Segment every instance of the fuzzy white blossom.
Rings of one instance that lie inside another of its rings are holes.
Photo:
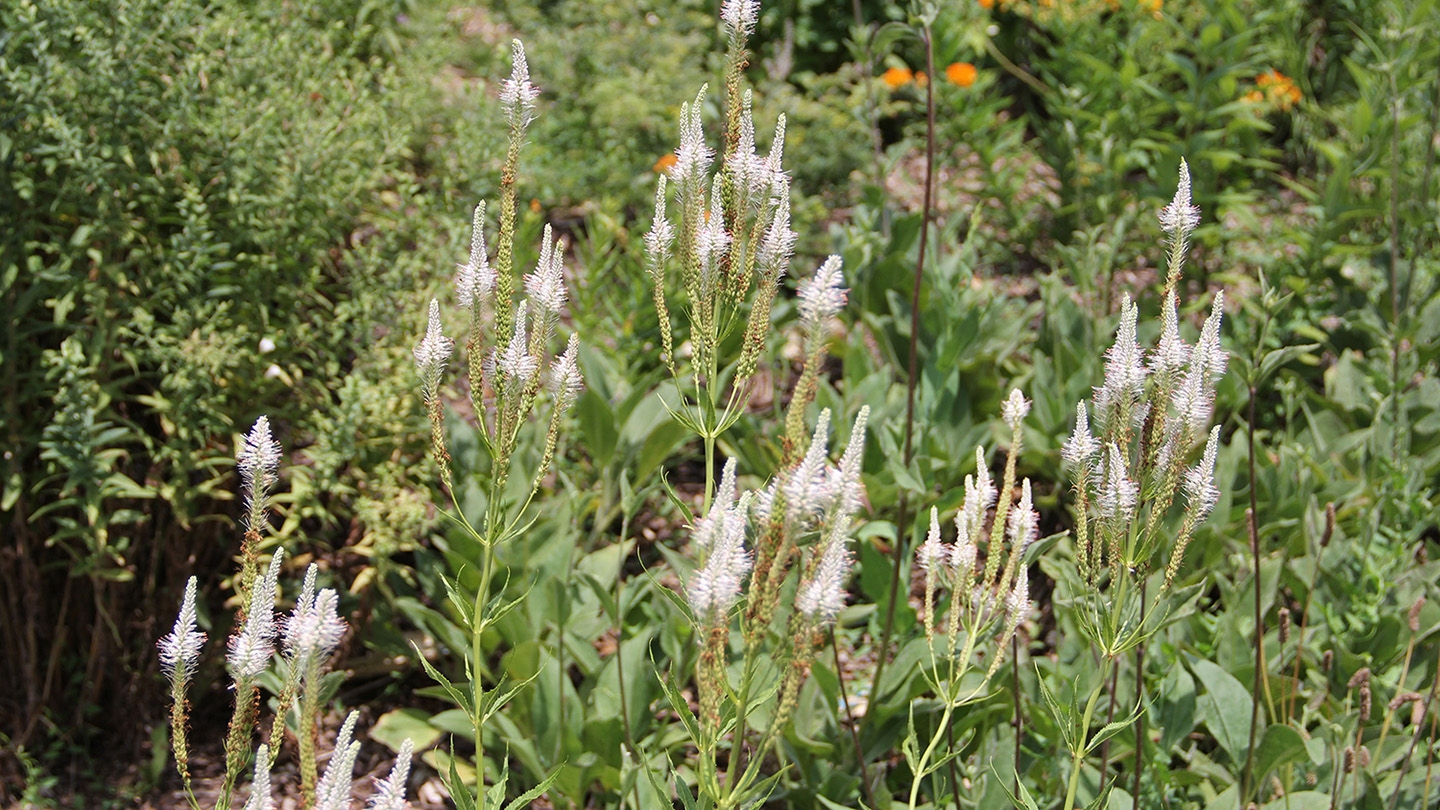
[[[352,742],[358,713],[352,711],[347,717],[337,737],[334,749],[316,788],[315,810],[348,810],[350,804],[351,776],[361,746],[358,741]]]
[[[1007,520],[1007,534],[1012,546],[1012,554],[1022,554],[1038,536],[1038,514],[1033,507],[1032,489],[1030,479],[1025,477],[1022,482],[1022,493],[1019,503],[1009,512]]]
[[[827,447],[830,409],[823,409],[819,414],[810,445],[804,458],[787,476],[782,487],[788,519],[793,522],[801,522],[823,514],[829,507],[835,493],[830,485],[833,479],[827,476]]]
[[[803,325],[812,334],[818,332],[828,319],[838,314],[845,306],[848,290],[842,286],[844,282],[841,257],[833,254],[825,260],[813,276],[800,283],[797,293],[799,303],[797,309]]]
[[[833,622],[845,605],[846,597],[844,586],[850,572],[851,557],[848,548],[848,527],[837,524],[831,530],[812,580],[800,585],[796,598],[796,610],[818,626],[825,626]]]
[[[687,598],[692,610],[697,617],[711,616],[717,620],[727,614],[739,597],[743,583],[753,564],[750,555],[743,546],[749,509],[750,497],[748,493],[726,511],[705,563],[692,577],[687,590]]]
[[[921,544],[916,553],[917,562],[925,572],[934,572],[939,570],[947,563],[949,556],[949,550],[942,540],[937,508],[931,507],[930,526],[925,542]]]
[[[698,228],[696,248],[700,262],[702,282],[702,290],[710,291],[714,289],[719,277],[721,262],[730,249],[732,237],[725,227],[725,212],[722,188],[722,178],[717,175],[714,179],[710,200],[711,206],[708,217]]]
[[[1062,446],[1062,459],[1075,471],[1084,471],[1089,462],[1100,450],[1099,443],[1092,434],[1089,425],[1088,410],[1085,404],[1082,400],[1076,407],[1076,423],[1071,435]]]
[[[1138,307],[1133,303],[1127,293],[1123,296],[1121,318],[1114,345],[1106,352],[1105,379],[1103,386],[1096,390],[1095,401],[1098,417],[1102,416],[1102,424],[1106,424],[1116,408],[1136,403],[1142,398],[1147,370],[1143,360],[1143,354],[1137,340]]]
[[[689,183],[702,180],[709,168],[715,153],[705,144],[701,112],[707,87],[702,87],[693,102],[682,105],[680,120],[680,142],[675,154],[676,160],[669,170],[670,179],[684,187]]]
[[[734,42],[740,42],[747,38],[753,31],[758,20],[759,0],[724,0],[720,12],[720,18],[728,37]]]
[[[526,325],[527,319],[528,299],[522,299],[518,304],[514,317],[514,329],[511,340],[505,349],[501,350],[496,357],[495,366],[504,377],[517,387],[522,387],[530,382],[539,370],[539,364],[536,358],[529,353],[529,343]]]
[[[791,259],[799,235],[790,228],[790,208],[787,202],[776,206],[773,217],[758,246],[756,257],[757,270],[762,273],[767,272],[776,277],[782,276]]]
[[[770,195],[773,201],[788,209],[789,201],[789,178],[782,166],[787,120],[783,113],[778,116],[776,127],[771,146],[764,163],[763,179],[768,182]]]
[[[483,201],[475,207],[472,222],[472,234],[470,255],[467,263],[459,265],[455,280],[458,303],[463,307],[469,308],[487,301],[496,288],[498,279],[497,273],[489,264],[484,233],[485,205]]]
[[[250,514],[251,528],[259,528],[255,524],[264,508],[266,495],[269,489],[276,481],[282,451],[278,442],[273,438],[268,417],[262,415],[256,421],[251,430],[243,439],[237,451],[237,465],[242,481]]]
[[[1183,484],[1190,507],[1193,511],[1197,522],[1202,521],[1208,516],[1218,502],[1221,493],[1214,483],[1214,476],[1220,432],[1220,426],[1216,425],[1211,430],[1200,463],[1186,471]]]
[[[540,255],[535,272],[525,276],[524,283],[527,295],[542,313],[559,315],[568,299],[563,277],[563,263],[564,249],[563,242],[559,240],[552,240],[552,227],[547,223],[543,231]]]
[[[839,465],[837,478],[832,488],[836,498],[837,520],[846,520],[859,511],[864,494],[864,487],[860,477],[869,412],[869,406],[862,406],[852,426],[851,434]]]
[[[441,375],[450,358],[454,343],[443,334],[441,325],[439,301],[432,298],[429,308],[426,334],[413,350],[413,355],[420,373],[424,395],[428,402],[437,395]]]
[[[975,453],[976,464],[975,483],[978,507],[983,518],[983,512],[996,504],[998,496],[998,490],[987,466],[984,451],[982,447],[977,446]]]
[[[255,761],[254,776],[244,810],[274,810],[275,805],[272,794],[271,783],[269,747],[263,743],[258,748]]]
[[[675,238],[674,229],[667,216],[666,207],[666,195],[667,181],[666,176],[662,175],[658,178],[654,208],[654,213],[651,228],[644,238],[646,253],[653,268],[663,268]]]
[[[1007,399],[1002,405],[1002,418],[1013,431],[1017,431],[1030,409],[1031,405],[1025,398],[1020,390],[1017,388],[1012,390]]]
[[[512,58],[512,74],[502,84],[500,95],[501,104],[508,122],[513,130],[522,130],[534,120],[534,107],[541,91],[530,80],[528,65],[523,44],[517,39],[513,39],[511,44]]]
[[[192,575],[188,580],[178,615],[172,632],[161,639],[158,644],[162,669],[174,682],[185,683],[195,669],[206,634],[197,630],[197,579]]]
[[[239,631],[230,638],[227,660],[236,682],[251,682],[268,668],[274,649],[274,639],[277,631],[274,615],[274,606],[278,585],[278,578],[284,551],[277,548],[266,571],[252,583],[252,588],[245,621]]]
[[[1178,232],[1182,237],[1195,229],[1198,225],[1200,217],[1200,209],[1192,203],[1191,190],[1191,178],[1187,162],[1182,158],[1179,169],[1179,179],[1176,192],[1171,202],[1160,211],[1159,218],[1163,230],[1172,233]]]
[[[1018,567],[1012,590],[1005,596],[1005,608],[1008,619],[1008,632],[1013,633],[1018,624],[1030,613],[1031,603],[1029,596],[1028,569],[1023,563]]]
[[[1185,377],[1172,395],[1172,402],[1192,437],[1198,436],[1209,423],[1213,410],[1214,387],[1226,368],[1228,357],[1220,343],[1219,331],[1223,314],[1223,295],[1217,292],[1211,314],[1202,329],[1202,333],[1191,354]]]
[[[346,629],[346,623],[338,616],[338,595],[335,590],[327,588],[312,596],[303,593],[284,623],[284,646],[291,661],[296,662],[302,672],[306,671],[311,665],[324,662],[340,644]]]
[[[1114,442],[1107,446],[1107,453],[1103,479],[1100,485],[1098,503],[1100,514],[1104,517],[1127,521],[1133,516],[1138,496],[1138,484],[1128,477],[1125,461],[1118,447]]]
[[[584,390],[584,380],[578,365],[578,335],[571,334],[565,351],[554,360],[549,373],[549,383],[552,394],[555,398],[556,408],[563,412],[568,411]]]
[[[1176,293],[1172,290],[1166,295],[1162,310],[1162,332],[1155,351],[1151,354],[1150,373],[1159,374],[1175,373],[1184,368],[1189,358],[1190,348],[1180,336]]]
[[[413,755],[413,742],[408,738],[403,742],[394,764],[387,778],[383,780],[377,780],[375,790],[367,804],[368,810],[405,810],[410,806],[405,797],[409,772]]]
[[[709,549],[718,534],[722,530],[725,515],[736,502],[738,489],[736,477],[737,459],[731,456],[727,461],[723,469],[721,481],[715,493],[710,508],[706,515],[696,520],[692,529],[691,544],[698,553]]]
[[[960,588],[974,573],[978,555],[978,547],[971,532],[970,523],[963,509],[956,516],[954,521],[957,532],[956,540],[950,550],[950,562],[956,578],[956,587]]]

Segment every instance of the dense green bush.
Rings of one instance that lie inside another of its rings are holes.
[[[227,500],[231,438],[263,408],[310,447],[309,487],[295,481],[289,532],[305,517],[318,526],[348,512],[334,497],[364,486],[393,488],[397,473],[382,467],[411,430],[404,382],[373,371],[396,362],[385,335],[397,322],[394,298],[410,288],[411,267],[425,255],[414,227],[391,227],[419,190],[406,178],[430,99],[414,93],[416,81],[391,58],[401,42],[400,5],[350,2],[217,7],[207,2],[22,2],[0,9],[0,213],[0,298],[5,316],[0,432],[4,437],[1,659],[6,684],[0,712],[14,744],[35,746],[40,733],[69,745],[87,745],[92,727],[131,740],[144,729],[106,716],[106,708],[134,699],[150,666],[151,609],[175,599],[176,566],[189,560],[208,573],[229,554],[217,538],[217,499]]]

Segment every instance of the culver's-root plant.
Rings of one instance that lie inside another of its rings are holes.
[[[954,520],[956,535],[953,544],[943,543],[938,509],[932,508],[927,540],[916,549],[916,562],[924,571],[923,623],[929,655],[926,677],[942,708],[934,732],[922,750],[913,721],[902,749],[912,774],[907,806],[916,808],[922,781],[959,753],[954,750],[942,753],[941,745],[954,743],[948,736],[955,711],[986,696],[987,688],[1004,661],[1010,642],[1031,610],[1026,552],[1038,535],[1038,514],[1034,509],[1030,478],[1021,481],[1019,503],[1011,504],[1016,482],[1016,462],[1021,453],[1023,420],[1031,406],[1017,388],[1003,404],[1003,417],[1010,430],[1010,444],[999,489],[988,471],[983,447],[976,447],[976,474],[965,477],[963,503]],[[951,593],[943,622],[937,622],[937,592],[942,587]],[[989,661],[982,673],[978,668],[987,654]],[[957,805],[959,786],[951,784]],[[991,640],[993,648],[982,649]]]
[[[1082,711],[1075,701],[1063,708],[1047,690],[1044,695],[1061,728],[1072,761],[1064,808],[1074,807],[1083,759],[1128,724],[1142,722],[1144,645],[1187,595],[1174,585],[1196,527],[1206,519],[1221,497],[1214,478],[1220,435],[1219,425],[1211,427],[1216,383],[1224,375],[1227,355],[1220,342],[1223,295],[1217,291],[1197,341],[1192,346],[1180,336],[1178,292],[1189,236],[1199,222],[1200,210],[1192,204],[1189,168],[1182,159],[1175,198],[1158,214],[1162,228],[1168,235],[1168,272],[1162,294],[1161,330],[1157,345],[1147,353],[1137,342],[1138,306],[1125,295],[1115,342],[1106,354],[1105,377],[1090,403],[1078,402],[1074,429],[1061,451],[1072,478],[1075,501],[1074,569],[1065,569],[1064,602],[1099,655],[1100,673]],[[1121,657],[1134,650],[1136,690],[1133,714],[1127,720],[1114,720]],[[1092,735],[1089,730],[1101,697],[1108,687],[1111,709],[1102,730]],[[1139,750],[1137,746],[1135,801],[1139,802]],[[1177,497],[1184,497],[1177,521],[1173,513]],[[1102,794],[1106,758],[1101,754]]]
[[[444,334],[439,300],[430,301],[426,333],[414,350],[431,430],[433,455],[453,508],[448,517],[473,540],[479,558],[465,560],[479,575],[472,595],[458,577],[447,582],[451,602],[471,645],[464,653],[466,682],[453,683],[420,656],[428,672],[464,712],[475,744],[475,782],[473,796],[453,762],[446,782],[452,797],[461,808],[499,807],[504,801],[508,761],[503,754],[492,787],[486,788],[485,727],[525,683],[485,683],[489,667],[484,635],[524,597],[508,600],[491,590],[504,571],[496,548],[522,534],[536,519],[532,504],[552,466],[564,417],[582,391],[577,336],[571,335],[562,353],[550,353],[567,299],[563,269],[565,246],[546,225],[535,270],[521,279],[524,295],[518,299],[515,274],[516,184],[519,155],[540,91],[531,81],[522,43],[512,41],[512,71],[499,94],[509,130],[509,144],[501,176],[498,232],[494,257],[489,255],[485,236],[486,208],[482,202],[474,211],[470,255],[454,277],[457,301],[469,316],[465,341],[466,383],[474,430],[486,455],[486,465],[474,475],[483,499],[483,513],[475,520],[460,505],[447,451],[443,385],[454,345]],[[523,454],[521,436],[544,402],[550,409],[539,459]],[[507,806],[520,807],[542,794],[556,777],[555,773]],[[517,461],[531,464],[523,476],[517,475]]]
[[[232,808],[237,781],[253,761],[253,774],[245,810],[274,810],[270,771],[286,739],[287,718],[293,717],[303,806],[315,810],[343,810],[349,807],[352,771],[361,743],[352,740],[358,715],[351,712],[339,733],[323,774],[319,774],[316,750],[319,724],[322,679],[347,627],[338,614],[338,593],[331,588],[316,590],[318,566],[310,565],[291,613],[277,620],[275,611],[284,552],[278,547],[262,572],[259,549],[267,529],[270,488],[277,482],[281,448],[272,436],[268,418],[261,415],[236,454],[246,502],[245,529],[236,594],[243,609],[236,615],[235,630],[228,641],[227,662],[236,701],[224,745],[225,771],[214,809]],[[200,810],[189,769],[188,690],[196,672],[206,635],[198,630],[197,579],[189,578],[174,629],[159,641],[160,663],[170,683],[172,751],[190,807]],[[388,778],[378,784],[369,806],[373,810],[401,810],[407,806],[403,795],[413,748],[407,739]],[[255,747],[259,719],[261,679],[274,665],[282,685],[268,735]]]
[[[828,463],[829,410],[821,410],[809,447],[801,461],[781,472],[762,490],[739,494],[735,459],[728,461],[709,512],[694,523],[690,546],[698,565],[687,581],[685,597],[701,648],[695,673],[699,710],[697,717],[673,686],[668,687],[673,709],[682,715],[698,749],[697,778],[703,806],[725,808],[753,805],[767,797],[782,773],[761,777],[766,755],[776,749],[790,719],[816,653],[846,602],[845,585],[851,572],[850,534],[864,494],[860,473],[868,408],[861,408],[838,466]],[[732,629],[738,618],[740,644],[738,677],[732,677]],[[728,762],[722,779],[719,753],[729,738]],[[751,729],[751,716],[768,704],[766,719]],[[781,607],[782,592],[795,594],[793,607]],[[794,591],[784,589],[794,573]]]

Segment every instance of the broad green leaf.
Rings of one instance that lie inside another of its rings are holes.
[[[1248,690],[1232,675],[1210,661],[1196,659],[1191,661],[1191,669],[1207,691],[1198,699],[1198,704],[1204,715],[1207,728],[1237,766],[1244,760],[1249,743],[1249,727],[1253,706],[1253,700]]]
[[[430,747],[441,735],[441,731],[429,723],[429,714],[418,709],[407,708],[393,710],[381,716],[370,730],[369,736],[385,745],[393,751],[398,752],[406,739],[410,739],[416,751],[422,751]]]
[[[1309,756],[1304,737],[1293,727],[1282,724],[1275,724],[1268,727],[1257,747],[1254,759],[1254,772],[1257,777],[1263,779],[1271,770],[1287,764],[1305,761]]]

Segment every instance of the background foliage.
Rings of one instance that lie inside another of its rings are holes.
[[[660,160],[674,148],[679,104],[722,72],[713,4],[682,0],[453,6],[422,1],[229,4],[36,0],[0,7],[0,296],[7,317],[0,396],[5,543],[0,548],[0,772],[35,802],[142,792],[163,784],[161,767],[141,768],[163,711],[152,652],[189,574],[214,584],[234,566],[233,437],[266,411],[288,452],[276,542],[348,587],[350,704],[368,706],[376,740],[428,735],[430,767],[447,767],[455,711],[408,662],[413,640],[442,669],[466,646],[442,583],[475,556],[430,507],[434,476],[408,355],[426,302],[461,257],[470,208],[496,188],[503,135],[494,100],[512,35],[524,39],[543,98],[521,171],[521,268],[547,221],[569,238],[573,320],[587,381],[542,520],[505,551],[505,595],[525,600],[486,640],[492,667],[530,685],[496,722],[519,793],[556,771],[555,804],[620,806],[650,801],[631,751],[661,765],[685,760],[685,742],[647,670],[691,671],[691,629],[661,592],[685,566],[682,503],[698,493],[697,449],[665,412],[666,382],[640,247]],[[1072,522],[1058,455],[1078,401],[1099,381],[1123,291],[1140,298],[1142,330],[1158,310],[1159,208],[1185,156],[1202,210],[1186,301],[1225,288],[1232,370],[1219,390],[1221,504],[1193,545],[1185,583],[1199,585],[1193,608],[1164,629],[1143,672],[1150,737],[1117,736],[1106,752],[1111,769],[1143,764],[1145,805],[1238,807],[1245,761],[1259,759],[1245,799],[1278,801],[1267,775],[1300,807],[1421,801],[1395,769],[1416,725],[1390,698],[1434,689],[1440,406],[1435,149],[1440,97],[1435,3],[1094,0],[948,4],[933,24],[934,74],[905,3],[787,1],[764,6],[749,71],[760,132],[786,113],[802,252],[843,255],[852,304],[836,330],[818,404],[849,415],[869,404],[873,436],[865,467],[870,503],[850,605],[805,691],[776,800],[795,807],[855,806],[878,786],[903,796],[910,776],[895,754],[908,725],[939,717],[922,695],[908,559],[889,552],[916,539],[915,503],[956,507],[975,444],[1002,441],[998,405],[1013,385],[1034,399],[1019,469],[1036,480],[1045,536]],[[1006,690],[965,716],[956,768],[975,807],[1006,807],[1012,767],[1035,796],[1060,796],[1065,775],[1048,766],[1061,744],[1042,697],[1082,671],[1084,637],[1042,606]],[[774,424],[798,365],[791,304],[780,301],[768,386],[722,448],[761,484],[780,459]],[[926,92],[934,91],[937,187],[920,296],[915,452],[903,461],[908,348],[921,227]],[[481,466],[461,413],[452,420],[457,478]],[[1066,560],[1064,542],[1031,573],[1043,606]],[[216,589],[202,596],[202,621],[219,638],[233,609]],[[1268,690],[1253,690],[1256,577]],[[1371,671],[1377,712],[1362,723],[1352,674]],[[1371,760],[1340,792],[1345,748],[1360,740]],[[895,642],[880,678],[874,661],[893,602]],[[226,697],[215,689],[196,695],[198,726]],[[1256,750],[1242,730],[1257,699],[1264,721]],[[1260,553],[1251,554],[1244,515],[1254,497]],[[970,84],[947,78],[946,67],[974,65]],[[1095,795],[1100,773],[1091,762],[1081,791]]]

